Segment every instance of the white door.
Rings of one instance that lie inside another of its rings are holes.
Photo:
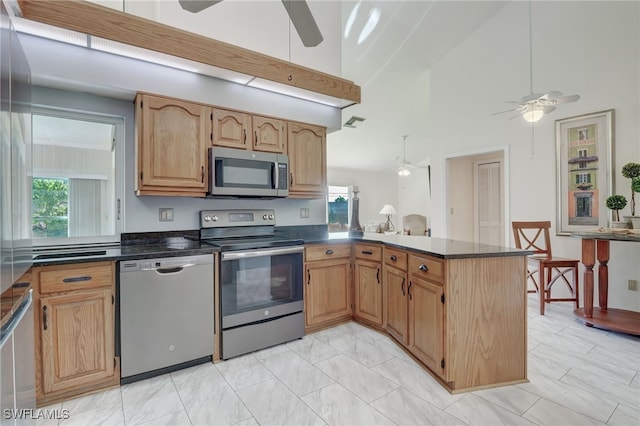
[[[499,160],[490,160],[474,163],[475,188],[474,192],[475,208],[475,240],[480,243],[500,246],[504,245],[503,209],[502,184],[502,162]]]

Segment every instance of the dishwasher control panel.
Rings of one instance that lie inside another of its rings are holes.
[[[199,255],[197,256],[160,258],[125,261],[120,261],[120,272],[123,273],[150,270],[156,270],[182,268],[206,264],[213,264],[213,255]]]

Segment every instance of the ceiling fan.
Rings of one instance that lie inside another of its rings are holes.
[[[397,169],[398,175],[404,177],[409,176],[411,173],[410,168],[426,169],[426,167],[415,165],[410,162],[411,161],[406,160],[406,139],[409,135],[403,135],[403,154],[402,161]],[[399,157],[395,157],[395,161],[399,159]]]
[[[293,24],[305,47],[314,47],[318,45],[323,41],[323,37],[313,16],[306,1],[304,0],[281,0],[288,14],[290,19]],[[223,0],[178,0],[183,9],[193,13],[197,13],[222,1]]]
[[[564,103],[574,102],[580,99],[579,95],[574,95],[562,96],[562,93],[557,91],[550,91],[546,93],[534,93],[533,88],[533,52],[532,29],[532,4],[531,0],[529,2],[529,83],[530,93],[522,98],[518,101],[507,101],[507,103],[518,104],[518,106],[509,110],[497,112],[491,115],[495,115],[512,112],[516,114],[510,117],[510,119],[521,116],[528,122],[535,122],[541,119],[545,115],[555,110],[557,105]]]

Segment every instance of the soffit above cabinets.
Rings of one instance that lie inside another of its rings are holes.
[[[18,0],[26,32],[34,33],[31,27],[50,26],[79,34],[72,39],[86,39],[86,47],[163,64],[170,60],[175,67],[243,84],[340,108],[360,103],[360,87],[350,81],[247,49],[239,47],[85,1],[54,1]]]

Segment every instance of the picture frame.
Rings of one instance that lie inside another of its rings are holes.
[[[571,235],[572,233],[590,231],[608,227],[609,212],[606,206],[606,198],[613,193],[613,180],[614,110],[610,109],[598,112],[555,120],[556,144],[557,217],[556,235]]]

